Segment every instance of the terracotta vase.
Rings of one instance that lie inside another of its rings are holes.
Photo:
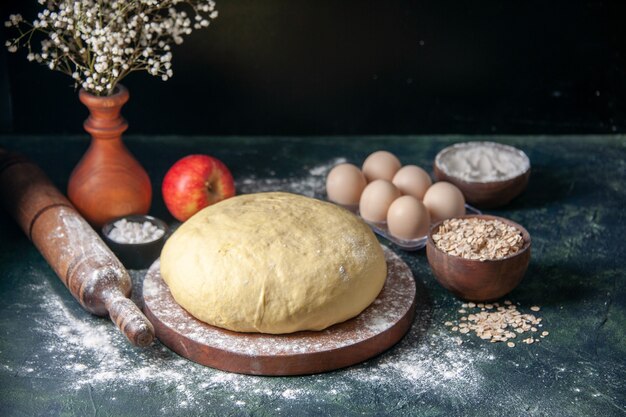
[[[121,108],[129,100],[129,93],[125,87],[118,85],[112,95],[103,97],[93,95],[83,90],[79,92],[80,101],[89,109],[90,115],[84,123],[84,128],[91,136],[91,142],[87,151],[70,176],[68,187],[68,197],[78,210],[93,227],[98,228],[111,219],[131,214],[146,214],[150,208],[152,193],[150,179],[144,169],[123,144],[121,136],[128,126],[127,122],[120,115]]]

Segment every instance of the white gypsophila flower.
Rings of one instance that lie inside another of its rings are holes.
[[[19,15],[10,15],[4,26],[17,28],[19,36],[4,43],[10,52],[15,52],[21,46],[28,47],[27,59],[47,65],[51,69],[64,72],[73,78],[77,85],[92,93],[100,95],[110,94],[120,80],[133,71],[145,71],[166,81],[173,76],[172,65],[171,43],[180,44],[193,30],[209,26],[211,20],[218,16],[214,0],[111,0],[107,1],[85,0],[78,2],[67,0],[38,0],[45,7],[31,25]],[[43,34],[39,51],[31,51],[34,43],[33,35]]]

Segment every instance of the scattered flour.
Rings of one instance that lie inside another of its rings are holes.
[[[415,322],[406,337],[390,350],[365,363],[327,374],[297,377],[257,377],[224,372],[199,365],[178,356],[158,342],[144,349],[133,348],[110,320],[91,315],[80,308],[70,296],[60,296],[51,284],[56,277],[49,273],[48,280],[25,287],[32,302],[28,305],[16,303],[8,307],[33,321],[33,330],[38,334],[48,353],[44,359],[33,353],[20,365],[8,364],[0,351],[0,370],[19,376],[59,379],[72,390],[135,387],[148,392],[155,384],[172,396],[174,401],[163,406],[163,413],[188,409],[198,414],[211,409],[211,401],[229,401],[232,407],[242,407],[262,401],[275,406],[276,413],[289,413],[291,404],[317,404],[326,396],[357,397],[364,391],[392,390],[412,398],[426,392],[439,398],[454,398],[458,404],[473,396],[481,395],[477,388],[483,379],[480,366],[488,366],[494,357],[465,345],[458,345],[455,337],[443,329],[431,330],[428,323],[429,307],[418,304]],[[338,159],[310,170],[311,176],[290,181],[274,179],[242,179],[243,192],[277,189],[312,195],[323,187],[326,172],[343,159]],[[131,271],[134,284],[134,300],[141,304],[141,285],[145,271]],[[32,270],[27,282],[41,282],[38,272]],[[231,394],[214,399],[215,395],[225,392]]]
[[[245,193],[279,191],[290,192],[312,197],[319,197],[325,195],[325,180],[328,173],[336,164],[347,162],[346,158],[335,158],[327,163],[308,169],[308,175],[298,178],[290,178],[290,179],[270,177],[271,178],[245,177],[236,180],[236,187],[239,193]]]
[[[367,387],[392,389],[397,386],[409,395],[430,391],[438,392],[443,396],[455,396],[462,400],[475,394],[467,387],[475,387],[483,378],[476,366],[477,362],[491,362],[494,358],[457,345],[455,338],[445,330],[426,336],[420,334],[420,314],[407,336],[392,350],[363,364],[325,375],[279,378],[257,377],[224,372],[199,365],[178,356],[158,342],[145,349],[132,348],[112,323],[76,308],[70,309],[66,304],[75,300],[68,298],[62,298],[55,293],[50,283],[29,286],[34,305],[39,305],[44,314],[35,319],[34,330],[40,334],[52,359],[48,358],[42,363],[36,355],[12,371],[17,374],[40,378],[57,378],[66,380],[70,387],[77,390],[89,386],[95,389],[109,385],[142,387],[157,383],[175,396],[175,404],[171,404],[172,410],[189,409],[200,410],[208,406],[205,394],[213,389],[233,393],[229,398],[233,406],[245,406],[251,399],[260,397],[268,400],[313,401],[330,392],[334,395],[355,395]],[[314,390],[309,388],[311,378],[319,378]],[[22,313],[28,315],[30,310],[25,308]],[[303,388],[301,384],[306,380],[310,381]]]

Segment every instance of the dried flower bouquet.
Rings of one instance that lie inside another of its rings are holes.
[[[32,23],[24,20],[20,14],[11,15],[4,26],[17,28],[19,36],[6,42],[6,46],[10,52],[16,52],[20,46],[28,49],[27,58],[69,75],[75,80],[76,86],[98,96],[109,96],[121,80],[132,72],[143,71],[166,80],[173,75],[171,45],[183,43],[183,36],[191,34],[192,30],[209,26],[210,20],[216,18],[218,13],[213,0],[132,0],[128,1],[108,0],[38,0],[45,8]],[[41,35],[40,50],[34,49],[35,38]]]

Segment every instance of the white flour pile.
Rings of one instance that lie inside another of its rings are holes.
[[[148,243],[160,239],[165,234],[164,230],[159,228],[154,224],[148,221],[141,222],[129,221],[125,219],[117,220],[113,225],[113,227],[108,234],[108,237],[112,240],[118,243]]]
[[[57,278],[50,275],[47,281],[26,287],[30,298],[30,305],[16,304],[9,307],[33,323],[33,331],[38,333],[49,354],[45,359],[34,355],[18,366],[10,366],[0,351],[0,368],[17,376],[57,379],[76,391],[86,387],[101,391],[111,386],[120,391],[127,387],[136,387],[147,394],[155,385],[175,399],[161,410],[165,413],[176,410],[193,410],[197,415],[212,408],[211,400],[223,404],[225,397],[212,397],[217,392],[226,392],[233,408],[260,403],[271,404],[278,413],[290,403],[315,404],[332,395],[339,397],[357,397],[364,392],[378,392],[388,390],[410,397],[427,392],[438,398],[454,399],[454,403],[461,403],[469,398],[482,395],[479,388],[484,378],[480,371],[495,359],[478,348],[457,344],[457,339],[441,326],[435,326],[435,333],[427,333],[426,313],[420,313],[408,335],[393,349],[366,363],[323,375],[279,378],[257,377],[227,373],[199,365],[178,356],[158,342],[145,349],[132,348],[123,336],[109,320],[95,317],[78,308],[77,303],[68,297],[60,298],[51,282]],[[345,160],[336,159],[322,166],[312,168],[306,177],[289,182],[275,179],[243,179],[240,190],[244,192],[272,190],[281,190],[313,195],[323,189],[325,176],[331,167]],[[132,271],[135,288],[134,297],[139,299],[144,271]],[[39,271],[31,270],[25,282],[41,282]]]
[[[492,142],[468,142],[457,144],[444,149],[436,157],[435,163],[445,174],[470,182],[488,182],[508,180],[524,173],[530,168],[530,161],[524,152],[511,146]]]

